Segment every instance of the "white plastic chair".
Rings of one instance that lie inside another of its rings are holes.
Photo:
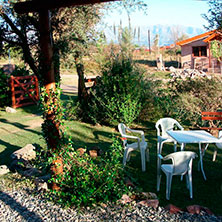
[[[217,148],[222,149],[222,131],[219,131],[218,136],[219,140],[221,140],[221,143],[216,143],[216,145],[215,143],[216,147],[214,151],[213,157],[213,161],[217,160],[216,159],[217,153],[217,149],[219,149]]]
[[[181,130],[185,130],[184,129],[176,120],[172,118],[166,117],[167,118],[162,118],[157,121],[155,126],[157,130],[157,156],[162,153],[163,144],[169,142],[173,142],[174,144],[174,152],[178,151],[177,150],[177,141],[176,141],[167,134],[168,129],[169,130],[172,130],[177,127],[178,128]],[[160,164],[160,160],[161,159],[157,158],[157,185],[161,174]],[[183,148],[181,144],[181,146],[181,151]],[[157,186],[157,191],[158,189],[158,184]]]
[[[178,151],[177,150],[177,142],[170,137],[167,133],[167,131],[172,130],[176,127],[181,130],[185,130],[184,129],[175,119],[167,117],[168,118],[162,118],[157,121],[155,127],[156,125],[157,133],[157,154],[161,154],[162,152],[162,148],[164,143],[169,142],[173,142],[174,144],[174,152]]]
[[[135,150],[140,150],[141,155],[142,171],[146,171],[146,159],[148,162],[149,158],[149,150],[147,147],[147,142],[145,142],[145,139],[144,132],[140,130],[134,130],[127,127],[122,123],[121,122],[118,126],[119,131],[122,137],[123,141],[124,152],[123,163],[124,167],[126,165],[126,161],[129,161],[130,159],[130,153]],[[140,134],[140,137],[138,137],[126,134],[126,130],[130,132],[136,133]],[[131,139],[135,139],[138,141],[133,143],[128,143],[127,140],[127,138]]]
[[[175,152],[163,157],[159,153],[158,158],[161,160],[172,160],[172,164],[162,164],[160,168],[165,173],[166,177],[166,199],[169,200],[170,198],[171,185],[172,181],[172,176],[177,175],[182,175],[180,176],[186,175],[186,181],[187,187],[190,191],[190,198],[193,198],[192,179],[192,162],[195,157],[197,157],[197,154],[193,152],[189,151],[178,151],[180,152]],[[158,181],[157,182],[157,189],[159,192],[160,186],[161,176],[160,176]]]

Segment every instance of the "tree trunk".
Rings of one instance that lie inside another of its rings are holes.
[[[87,103],[88,97],[88,93],[85,85],[84,76],[84,66],[81,61],[81,59],[78,55],[75,57],[76,71],[77,69],[78,79],[78,99],[81,104],[83,104]]]

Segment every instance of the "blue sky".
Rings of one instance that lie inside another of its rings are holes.
[[[189,26],[194,27],[203,28],[203,25],[207,25],[207,21],[202,18],[201,14],[207,14],[209,7],[207,1],[195,0],[143,0],[148,6],[147,15],[145,15],[141,12],[136,12],[131,15],[131,22],[133,26],[148,26],[160,24],[163,25],[172,25]],[[104,20],[108,25],[119,24],[121,18],[123,26],[127,26],[128,22],[127,17],[125,12],[120,13],[116,11],[105,18]]]

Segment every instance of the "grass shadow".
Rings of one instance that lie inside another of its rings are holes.
[[[0,144],[1,146],[5,146],[7,148],[2,152],[0,152],[0,165],[9,165],[11,161],[11,159],[6,157],[10,157],[12,153],[21,148],[22,147],[16,146],[18,145],[13,145],[0,139]]]
[[[37,134],[38,134],[40,133],[36,131],[31,129],[28,129],[29,125],[25,125],[18,122],[11,122],[4,118],[0,118],[0,122],[2,122],[2,123],[11,125],[17,127],[18,129],[27,131]]]

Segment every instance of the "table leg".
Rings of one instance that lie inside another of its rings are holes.
[[[182,143],[181,146],[181,151],[184,151],[185,147],[185,143]]]
[[[200,165],[203,176],[206,181],[206,177],[203,167],[203,158],[204,150],[202,153],[201,144],[202,143],[199,143],[199,147],[200,159]]]

